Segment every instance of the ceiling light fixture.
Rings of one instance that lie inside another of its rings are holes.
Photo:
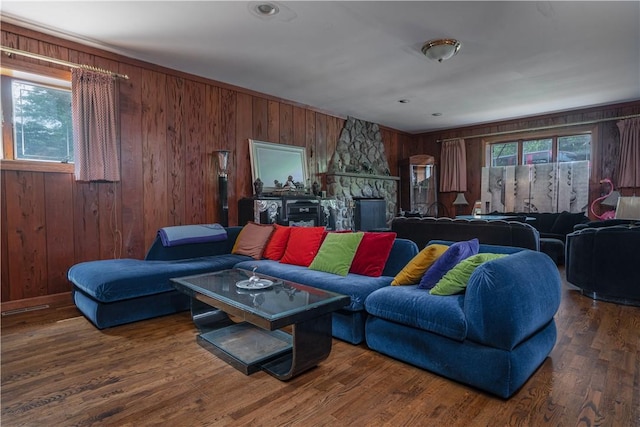
[[[452,57],[457,54],[461,47],[461,43],[454,39],[438,39],[436,40],[431,40],[425,43],[422,47],[422,53],[428,58],[438,62],[442,62]]]
[[[276,14],[279,12],[279,8],[275,5],[271,3],[260,3],[255,6],[255,11],[260,15],[267,16],[271,16]]]

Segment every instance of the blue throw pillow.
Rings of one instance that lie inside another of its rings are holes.
[[[478,254],[479,248],[479,242],[477,238],[467,241],[457,242],[451,245],[443,255],[439,257],[435,263],[427,270],[422,278],[418,287],[420,289],[430,289],[434,287],[443,276],[457,264],[470,256]]]

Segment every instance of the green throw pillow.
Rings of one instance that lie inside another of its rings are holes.
[[[332,233],[328,233],[317,254],[309,266],[309,269],[321,271],[346,276],[348,273],[358,247],[364,235],[364,232],[350,233]]]
[[[481,253],[472,256],[462,261],[455,266],[444,275],[430,291],[430,294],[444,296],[460,293],[465,291],[468,282],[475,269],[485,262],[507,256],[506,254]]]

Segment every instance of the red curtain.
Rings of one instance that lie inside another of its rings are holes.
[[[446,140],[442,142],[441,152],[440,183],[440,192],[464,192],[467,190],[466,157],[466,152],[464,139],[456,139]]]
[[[81,68],[72,69],[72,115],[74,139],[75,178],[80,181],[120,181],[120,171],[119,152],[117,144],[117,136],[116,79],[110,75]]]
[[[619,121],[617,125],[619,129],[621,145],[620,148],[620,155],[618,165],[618,178],[617,187],[640,187],[640,118],[632,118]]]

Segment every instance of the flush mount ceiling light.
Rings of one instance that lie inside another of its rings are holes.
[[[259,15],[266,16],[271,16],[276,14],[279,12],[279,8],[275,5],[272,3],[258,3],[254,8],[254,9]]]
[[[422,52],[427,58],[439,62],[446,60],[457,54],[461,47],[461,43],[454,39],[439,39],[435,40],[431,40],[425,43],[422,48]]]

